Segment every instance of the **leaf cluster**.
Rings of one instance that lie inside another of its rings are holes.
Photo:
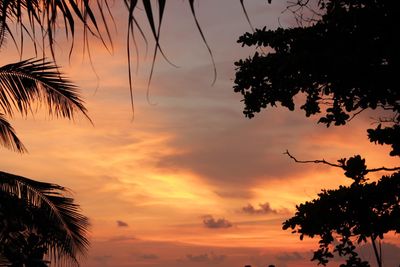
[[[356,156],[349,158],[348,160],[345,158],[338,160],[342,167],[345,172],[344,171],[345,176],[354,180],[354,183],[359,184],[365,182],[366,180],[365,176],[368,172],[367,167],[365,163],[365,159],[362,159],[360,155],[356,155]]]
[[[392,149],[390,153],[391,156],[400,156],[400,125],[398,124],[394,124],[394,125],[390,127],[386,127],[382,128],[382,124],[379,124],[376,129],[369,129],[367,130],[369,139],[371,142],[379,143],[378,144],[382,145],[384,144],[391,145]]]
[[[315,251],[313,259],[324,265],[328,263],[329,259],[333,257],[333,253],[338,253],[340,256],[347,257],[346,263],[340,266],[369,266],[367,263],[362,261],[355,250],[356,246],[361,243],[366,243],[368,238],[374,241],[378,238],[383,239],[385,233],[392,231],[396,233],[400,233],[400,173],[398,172],[388,176],[383,176],[378,182],[366,183],[354,183],[350,186],[341,186],[337,189],[333,190],[324,190],[318,194],[318,198],[300,205],[296,206],[296,215],[283,223],[283,229],[292,229],[294,233],[300,234],[300,240],[307,236],[312,238],[319,237],[319,249]]]
[[[360,110],[382,106],[396,112],[400,110],[398,83],[396,72],[399,66],[399,40],[396,36],[396,25],[398,5],[397,1],[347,0],[331,0],[329,1],[320,1],[320,9],[324,16],[310,27],[298,27],[286,29],[279,28],[275,30],[258,29],[253,33],[246,33],[237,40],[243,46],[258,46],[269,47],[272,52],[265,54],[256,52],[252,57],[236,62],[236,74],[234,90],[242,94],[245,107],[243,113],[250,118],[265,108],[279,104],[291,110],[295,109],[294,97],[300,94],[304,95],[304,102],[300,108],[309,116],[323,112],[320,121],[328,126],[332,124],[342,125]]]

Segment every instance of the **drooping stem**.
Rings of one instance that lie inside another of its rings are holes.
[[[378,267],[382,267],[382,263],[381,256],[377,249],[375,241],[377,237],[371,236],[372,245],[374,250],[375,256],[377,261]]]

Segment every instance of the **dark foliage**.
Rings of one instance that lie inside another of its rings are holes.
[[[3,172],[0,173],[0,257],[4,258],[14,266],[48,266],[43,259],[45,253],[58,264],[63,263],[77,265],[77,255],[86,253],[89,243],[87,238],[88,218],[79,213],[79,206],[74,203],[73,199],[65,196],[66,189],[60,186],[54,184],[39,182],[23,177]]]
[[[253,33],[246,33],[237,40],[244,46],[262,46],[271,48],[271,52],[266,54],[256,52],[252,57],[236,62],[237,69],[234,90],[243,94],[245,107],[243,113],[250,118],[265,108],[279,104],[291,110],[295,109],[294,97],[302,93],[305,100],[300,107],[309,116],[322,113],[319,122],[328,125],[343,125],[353,116],[365,109],[375,109],[379,107],[392,111],[393,117],[387,122],[398,124],[400,119],[400,91],[398,87],[399,52],[400,42],[397,36],[397,19],[396,12],[399,8],[398,1],[358,0],[320,0],[318,12],[324,14],[311,26],[272,30],[258,29]],[[400,127],[382,128],[380,124],[376,129],[370,129],[368,133],[371,141],[379,143],[392,145],[393,149],[391,155],[400,155]],[[300,5],[309,1],[298,1]]]
[[[250,119],[263,109],[280,104],[292,111],[295,110],[295,97],[301,95],[296,101],[302,101],[300,109],[304,110],[307,117],[320,114],[319,122],[327,125],[343,125],[365,109],[380,109],[391,115],[387,118],[379,117],[379,125],[374,129],[368,129],[369,141],[382,145],[390,145],[392,149],[390,156],[400,156],[400,93],[397,74],[399,67],[400,54],[398,49],[400,42],[397,36],[396,12],[399,8],[398,1],[368,0],[317,0],[318,10],[311,10],[316,17],[307,27],[299,26],[294,28],[273,30],[259,29],[241,36],[238,41],[243,46],[267,47],[269,53],[257,52],[253,56],[235,63],[237,68],[234,90],[242,94],[245,106],[243,113]],[[337,165],[323,160],[298,160],[287,152],[288,156],[300,163],[320,163],[343,169],[345,176],[353,180],[352,186],[342,186],[334,190],[322,190],[317,199],[298,205],[296,215],[283,223],[283,228],[300,234],[300,240],[305,236],[319,238],[319,249],[315,251],[312,260],[317,260],[319,264],[326,265],[335,254],[345,258],[346,262],[342,267],[366,267],[371,265],[359,257],[355,249],[360,243],[371,242],[378,266],[382,267],[382,253],[378,247],[385,234],[389,232],[400,233],[400,167],[368,169],[364,159],[358,155],[350,158],[339,159]],[[368,182],[368,173],[382,170],[396,172],[388,176],[383,176],[378,182]],[[291,7],[301,11],[309,4],[309,0],[297,0]]]
[[[77,257],[86,253],[89,243],[87,238],[88,218],[80,214],[79,206],[75,204],[72,198],[66,196],[66,189],[54,184],[38,182],[19,176],[0,171],[0,265],[16,267],[41,267],[48,266],[48,262],[43,259],[46,257],[59,266],[70,265],[79,265]],[[63,76],[56,65],[44,59],[28,59],[0,67],[0,145],[21,153],[27,151],[6,117],[12,118],[16,112],[24,116],[34,111],[42,105],[48,108],[49,115],[73,119],[76,113],[83,113],[90,121],[83,101],[80,97],[76,86]],[[43,1],[12,1],[0,0],[0,49],[4,44],[4,40],[8,37],[17,44],[11,30],[12,26],[19,26],[21,31],[21,47],[23,43],[23,36],[29,36],[35,46],[35,23],[39,24],[39,30],[49,41],[52,50],[54,31],[57,20],[55,9],[48,9],[51,5],[63,15],[66,23],[66,31],[70,30],[72,34],[74,25],[71,21],[71,15],[68,8],[76,9],[76,4],[71,0],[69,5],[62,1],[45,1],[46,7]],[[85,16],[90,14],[83,7]],[[32,29],[31,35],[27,28]]]
[[[299,233],[302,240],[304,236],[314,237],[318,236],[320,238],[318,250],[314,252],[314,256],[312,260],[316,260],[321,264],[325,265],[333,256],[333,252],[337,252],[340,256],[347,257],[347,264],[341,266],[369,266],[368,262],[363,262],[355,251],[357,244],[368,241],[375,242],[376,238],[383,239],[385,233],[392,231],[400,233],[400,173],[396,173],[390,176],[383,176],[378,182],[368,183],[359,183],[355,182],[350,186],[341,186],[335,190],[324,190],[319,194],[317,199],[301,204],[296,207],[297,211],[295,216],[284,222],[283,229],[293,228],[293,233]],[[356,261],[360,265],[354,265]]]

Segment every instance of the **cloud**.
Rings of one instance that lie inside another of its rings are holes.
[[[211,254],[204,253],[206,254],[202,254],[194,255],[190,254],[186,255],[187,260],[191,261],[189,262],[200,263],[213,263],[215,264],[223,262],[227,257],[227,256],[222,254],[220,255],[216,255],[213,253],[209,253]]]
[[[163,74],[167,76],[161,81],[168,89],[169,95],[162,100],[162,105],[165,111],[165,115],[168,119],[168,127],[180,130],[174,131],[168,141],[169,146],[177,149],[180,153],[161,154],[153,157],[155,166],[161,169],[170,171],[187,170],[196,174],[209,183],[224,188],[223,194],[234,195],[237,190],[242,191],[261,181],[273,179],[282,179],[300,172],[305,172],[312,167],[306,167],[293,164],[287,167],[290,161],[283,153],[287,148],[295,150],[308,144],[299,143],[295,140],[301,140],[315,130],[314,124],[306,119],[304,114],[288,112],[282,109],[272,109],[264,112],[251,121],[242,117],[240,102],[234,94],[226,90],[226,84],[217,85],[214,91],[204,91],[204,80],[191,82],[191,88],[185,92],[187,98],[186,102],[182,102],[182,91],[176,92],[176,96],[169,91],[180,87],[169,79],[169,75]],[[185,79],[194,80],[198,77],[204,77],[197,71],[192,73],[185,71]],[[221,64],[220,69],[233,71],[232,62]],[[224,99],[224,104],[214,99]],[[233,185],[228,191],[225,185]],[[167,114],[179,114],[172,117]],[[291,130],[296,127],[296,131]]]
[[[155,254],[149,253],[151,254],[145,254],[139,255],[139,257],[137,258],[144,260],[155,260],[159,259],[159,256]]]
[[[383,243],[382,241],[381,246],[383,258],[383,262],[385,263],[385,266],[398,266],[399,264],[399,260],[400,248],[397,244],[387,243]],[[371,263],[375,262],[376,260],[372,252],[372,245],[370,244],[364,244],[357,249],[357,253],[358,252],[360,257],[364,260],[366,260]]]
[[[95,256],[94,259],[97,263],[99,265],[104,266],[108,266],[107,264],[111,259],[112,261],[112,256],[110,255],[101,255],[99,256]]]
[[[222,189],[218,188],[218,189],[214,191],[214,193],[223,198],[238,198],[247,199],[251,198],[253,193],[251,190],[245,189],[243,190],[235,188],[236,187],[230,188],[226,187]]]
[[[126,222],[119,220],[116,221],[118,227],[128,227],[129,226]]]
[[[276,210],[271,208],[270,204],[267,202],[263,203],[265,204],[259,204],[259,207],[261,208],[255,208],[253,205],[249,204],[248,205],[243,207],[241,211],[244,213],[251,214],[261,215],[262,214],[276,214],[279,212]]]
[[[214,219],[211,215],[207,215],[203,217],[203,225],[207,228],[213,229],[228,228],[232,227],[232,223],[227,220],[224,218]]]
[[[125,236],[121,235],[123,236],[118,236],[112,237],[108,239],[108,242],[116,242],[129,241],[133,241],[133,240],[137,241],[138,239],[135,237],[129,236]]]
[[[285,261],[283,262],[290,261],[295,261],[302,260],[305,258],[298,252],[293,252],[287,253],[289,252],[284,252],[279,254],[275,257],[280,261]]]

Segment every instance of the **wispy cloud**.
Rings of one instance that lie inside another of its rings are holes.
[[[108,262],[112,261],[112,256],[110,255],[103,255],[99,256],[95,256],[94,259],[100,267],[101,266],[108,266]]]
[[[128,236],[114,236],[116,237],[112,237],[108,239],[108,242],[118,242],[138,240],[136,237]]]
[[[160,258],[157,254],[150,253],[148,254],[143,254],[138,256],[139,259],[146,260],[156,260]]]
[[[226,255],[217,255],[213,253],[207,254],[209,253],[205,253],[203,254],[194,255],[190,254],[186,255],[186,259],[190,261],[190,262],[201,263],[214,263],[214,264],[223,262],[227,257]]]
[[[302,260],[304,259],[303,255],[298,252],[293,252],[287,253],[289,252],[282,252],[284,253],[280,253],[276,256],[276,260],[277,259],[281,261],[293,261]]]

